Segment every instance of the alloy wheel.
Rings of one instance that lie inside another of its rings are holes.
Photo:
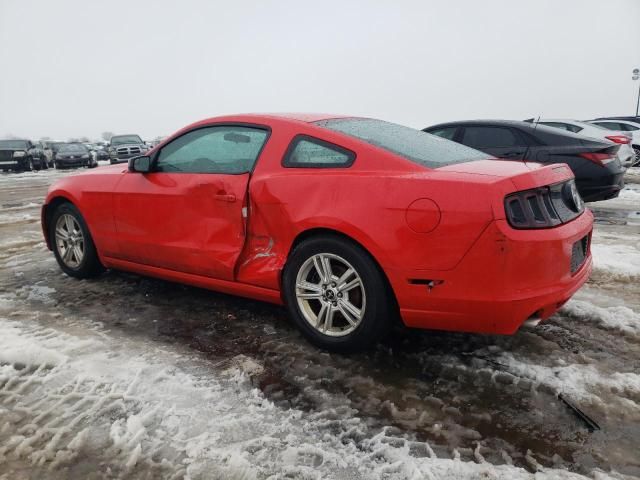
[[[316,330],[324,335],[336,337],[344,336],[353,332],[361,323],[365,313],[366,303],[366,296],[362,279],[354,267],[342,257],[329,253],[318,253],[307,259],[299,269],[296,279],[295,292],[298,306],[305,320]]]
[[[57,219],[55,230],[56,247],[58,251],[60,258],[67,267],[74,269],[78,268],[81,264],[84,258],[85,252],[85,244],[84,235],[80,226],[76,218],[69,214],[63,214]]]

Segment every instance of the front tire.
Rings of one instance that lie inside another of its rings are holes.
[[[61,268],[67,275],[80,279],[94,277],[105,271],[97,255],[96,248],[84,219],[77,208],[72,203],[63,203],[56,208],[51,217],[49,225],[49,236],[57,262]]]
[[[382,272],[371,256],[359,246],[349,240],[333,235],[322,235],[305,240],[295,247],[289,257],[283,273],[283,292],[288,311],[305,337],[312,343],[323,349],[344,353],[362,350],[374,345],[390,327],[395,311],[395,302]]]

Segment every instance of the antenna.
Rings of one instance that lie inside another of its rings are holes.
[[[534,119],[532,118],[531,120],[533,124],[534,122],[534,130],[533,128],[534,134],[536,130],[540,119],[541,118],[540,113],[535,121],[533,121]],[[529,152],[531,144],[530,143],[527,147],[523,156],[523,161],[526,163]]]

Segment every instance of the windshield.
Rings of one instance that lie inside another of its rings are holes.
[[[66,144],[60,146],[58,152],[61,153],[86,153],[89,151],[88,150],[84,145],[80,144]]]
[[[0,148],[19,149],[28,149],[28,142],[24,140],[0,140]]]
[[[141,139],[138,135],[124,135],[122,136],[112,137],[110,143],[114,146],[126,144],[141,144],[143,143]]]
[[[489,158],[487,154],[451,141],[408,127],[379,120],[362,118],[345,118],[317,121],[316,125],[354,137],[398,155],[421,165],[431,168]]]

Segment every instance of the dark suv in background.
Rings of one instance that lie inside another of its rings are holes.
[[[48,163],[44,151],[38,148],[29,140],[19,139],[13,140],[0,140],[0,169],[4,171],[12,170],[17,171],[22,171],[39,170],[43,168],[48,168]]]
[[[477,121],[460,121],[436,125],[424,129],[424,131],[476,149],[498,158],[515,161],[531,161],[545,164],[566,163],[574,173],[578,190],[584,201],[598,201],[616,197],[624,186],[623,177],[625,171],[617,155],[620,146],[611,142],[592,139],[584,136],[539,124],[520,121],[496,120],[479,120]]]
[[[147,147],[139,135],[132,134],[126,135],[118,135],[111,137],[107,151],[108,151],[110,162],[111,164],[122,163],[126,163],[130,158],[141,155],[147,152]]]

